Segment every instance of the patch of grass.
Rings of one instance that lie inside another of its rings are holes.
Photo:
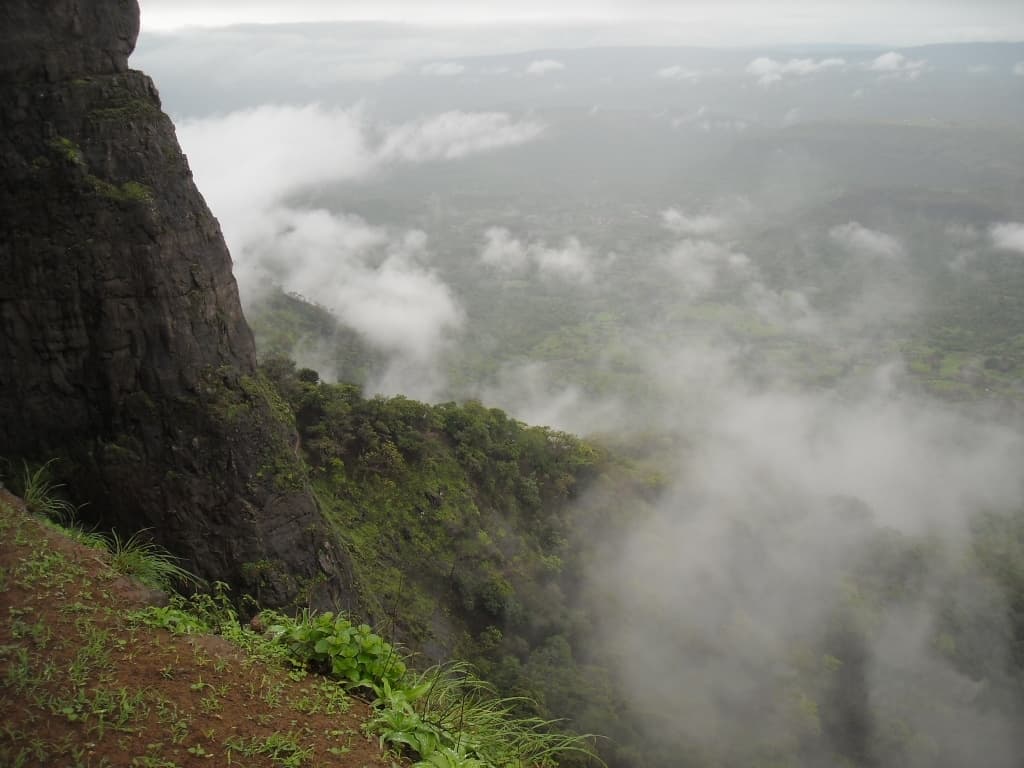
[[[135,120],[153,120],[161,114],[159,108],[149,100],[139,98],[126,101],[107,107],[95,109],[89,112],[90,117],[103,121],[125,122]]]
[[[66,718],[69,723],[83,723],[91,737],[102,738],[108,730],[124,733],[136,733],[138,723],[148,717],[149,709],[143,692],[131,692],[124,688],[113,689],[99,688],[88,691],[84,688],[77,688],[72,694],[51,700],[49,706],[53,714]]]
[[[14,571],[15,581],[24,588],[59,588],[75,580],[81,573],[81,569],[70,562],[62,553],[41,546],[32,550],[29,556],[23,559],[16,567]]]
[[[299,768],[307,763],[312,756],[312,750],[302,746],[300,738],[294,732],[282,733],[276,732],[265,737],[253,737],[248,739],[240,737],[229,739],[225,744],[229,750],[228,755],[233,751],[245,757],[251,757],[261,755],[269,758],[283,768]]]
[[[23,463],[22,495],[26,508],[31,513],[66,527],[74,523],[78,510],[73,504],[59,496],[58,491],[66,486],[53,480],[50,475],[50,468],[57,460],[52,459],[33,470],[27,463]]]
[[[109,542],[102,534],[94,530],[87,530],[77,523],[73,523],[66,526],[55,525],[66,536],[77,543],[90,548],[106,552],[109,548]]]
[[[943,356],[939,368],[939,376],[942,378],[953,378],[959,375],[962,368],[968,364],[969,358],[967,354],[956,352],[950,352]]]
[[[39,649],[46,648],[52,637],[52,630],[41,618],[31,623],[20,617],[21,611],[11,608],[9,612],[11,636],[15,639],[27,638],[32,640],[34,646]],[[29,612],[29,609],[22,609]]]
[[[136,578],[148,586],[167,591],[173,591],[176,587],[199,583],[199,578],[179,565],[176,558],[154,542],[146,540],[144,536],[147,528],[134,534],[127,539],[121,539],[117,532],[113,532],[110,548],[111,552],[111,567],[116,572]]]
[[[573,753],[584,755],[600,764],[588,741],[589,736],[568,735],[557,731],[555,722],[536,717],[516,715],[517,711],[534,706],[527,698],[499,698],[491,685],[477,677],[470,666],[463,662],[433,667],[417,677],[407,678],[403,687],[393,689],[386,681],[376,702],[380,713],[370,724],[383,744],[410,749],[421,758],[416,765],[428,766],[470,768],[507,765],[540,767],[558,765],[558,757]]]
[[[208,633],[212,630],[204,621],[175,604],[165,606],[150,606],[128,614],[129,621],[146,626],[164,629],[174,634],[201,634]]]
[[[148,202],[152,202],[154,198],[153,190],[148,186],[140,182],[132,181],[126,181],[120,187],[121,195],[122,199],[127,201]]]
[[[330,715],[346,713],[350,708],[352,702],[342,686],[332,681],[321,680],[315,686],[303,688],[302,694],[289,700],[289,706],[302,714],[312,714],[323,712]]]
[[[81,626],[83,640],[67,669],[67,677],[76,688],[83,688],[90,680],[98,678],[112,667],[111,656],[110,637],[109,632],[94,627],[88,622],[84,622]]]
[[[84,167],[85,163],[83,154],[80,148],[74,142],[67,138],[58,136],[50,142],[50,146],[69,162],[80,167]]]
[[[154,198],[153,190],[146,185],[135,181],[126,181],[119,186],[91,175],[87,178],[93,189],[97,194],[114,201],[124,203],[151,203]]]

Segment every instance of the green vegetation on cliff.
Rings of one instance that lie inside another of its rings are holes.
[[[620,705],[607,671],[576,656],[595,627],[576,597],[584,564],[598,543],[576,533],[594,525],[610,536],[632,516],[646,514],[642,498],[653,499],[660,489],[658,477],[613,458],[600,446],[558,431],[525,425],[479,403],[427,405],[404,398],[363,398],[355,385],[322,383],[316,373],[276,357],[262,367],[293,409],[312,484],[326,515],[351,553],[361,605],[351,606],[431,659],[468,659],[505,695],[524,695],[540,703],[542,717],[567,718],[567,725],[580,731],[606,733]],[[587,497],[600,488],[604,503],[592,503]],[[618,507],[615,492],[632,503]]]
[[[760,563],[765,582],[800,588],[785,559],[768,557],[772,547],[784,551],[810,513],[830,520],[842,559],[837,575],[819,583],[813,602],[824,610],[810,635],[788,635],[767,594],[762,601],[717,599],[714,581],[702,586],[692,601],[707,605],[707,620],[670,637],[680,667],[662,674],[694,679],[694,690],[661,690],[657,677],[632,679],[622,670],[643,669],[652,645],[664,644],[651,627],[616,625],[614,617],[631,613],[593,576],[603,562],[614,562],[617,545],[651,520],[663,493],[656,440],[634,448],[623,438],[614,450],[549,429],[527,426],[476,402],[427,405],[402,398],[364,398],[353,384],[324,384],[314,371],[272,358],[262,370],[295,412],[301,450],[322,508],[351,553],[360,602],[350,607],[431,659],[469,659],[502,694],[530,696],[544,718],[564,718],[566,728],[606,735],[598,744],[603,757],[614,766],[712,765],[797,766],[820,760],[859,766],[947,764],[928,715],[942,721],[984,715],[996,729],[1024,700],[1024,630],[1019,603],[1024,594],[1021,513],[1003,510],[974,518],[969,551],[941,537],[900,533],[879,524],[861,501],[834,499],[824,508],[733,515],[720,544],[718,568],[734,574],[738,594],[756,594],[761,585],[745,581],[753,563]],[[910,632],[919,633],[926,655],[903,668],[879,665],[877,649]],[[741,740],[717,725],[695,734],[693,722],[725,705],[752,725]],[[709,704],[701,700],[701,676],[713,675],[717,688],[735,679],[736,697]],[[966,698],[950,699],[932,691],[939,681],[962,678]],[[657,596],[697,585],[648,583],[633,590]],[[936,616],[931,624],[900,630],[907,616]],[[692,720],[674,722],[671,707],[692,712]],[[994,651],[1009,637],[1010,656]],[[627,664],[613,655],[625,653],[636,657]],[[885,692],[869,699],[869,686]],[[812,547],[832,547],[827,537]],[[810,549],[805,557],[829,557]]]
[[[586,742],[556,733],[544,719],[517,715],[519,702],[500,698],[464,665],[445,665],[414,673],[407,665],[408,656],[363,626],[333,614],[290,616],[264,611],[251,627],[242,627],[220,584],[209,594],[170,598],[122,578],[159,571],[170,562],[158,549],[116,541],[111,554],[103,553],[102,538],[74,536],[88,544],[74,544],[55,526],[25,513],[17,499],[0,491],[0,532],[13,542],[0,559],[0,605],[7,607],[0,628],[0,697],[7,719],[0,736],[0,763],[18,767],[47,765],[176,767],[201,765],[213,758],[226,765],[303,767],[320,765],[357,766],[385,763],[377,749],[389,748],[392,761],[405,757],[429,768],[544,768],[565,753],[589,754]]]

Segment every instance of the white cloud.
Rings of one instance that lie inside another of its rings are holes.
[[[754,281],[744,290],[744,299],[762,319],[775,326],[788,328],[799,332],[811,334],[821,330],[821,321],[806,295],[800,291],[791,289],[775,290],[758,281]]]
[[[988,39],[1018,41],[1024,37],[1019,5],[1012,0],[978,0],[951,2],[940,0],[863,0],[857,3],[816,0],[795,0],[785,3],[690,2],[663,0],[572,0],[556,3],[545,0],[445,0],[441,3],[406,0],[292,0],[286,3],[256,2],[249,0],[144,0],[142,25],[146,31],[196,25],[254,24],[337,21],[390,21],[409,27],[411,36],[422,38],[422,26],[447,27],[488,26],[497,32],[482,43],[490,50],[518,35],[501,34],[513,26],[532,25],[535,37],[546,37],[518,50],[547,50],[555,47],[567,28],[589,27],[581,42],[598,35],[601,43],[615,45],[695,45],[742,46],[822,41],[870,43],[882,40],[905,40],[909,44]],[[368,25],[350,24],[363,37],[375,31]],[[482,37],[475,29],[471,36],[477,40]]]
[[[246,301],[271,284],[310,298],[327,307],[376,349],[387,355],[390,365],[382,380],[370,383],[371,389],[429,398],[444,387],[439,357],[463,326],[463,312],[451,289],[431,267],[426,236],[418,230],[392,231],[335,211],[298,209],[286,201],[298,190],[369,175],[387,164],[450,160],[536,139],[544,127],[533,121],[518,121],[503,113],[449,112],[386,128],[375,126],[362,108],[330,109],[314,105],[303,107],[270,106],[181,124],[178,132],[200,187],[221,223],[235,262],[235,273]]]
[[[432,62],[422,66],[420,69],[421,74],[432,76],[438,76],[442,77],[451,76],[455,76],[463,73],[467,70],[465,66],[456,62]]]
[[[246,244],[250,269],[270,276],[286,289],[318,301],[378,348],[424,364],[434,357],[450,333],[461,328],[463,314],[449,287],[428,267],[425,235],[418,231],[394,232],[369,225],[359,217],[334,214],[324,210],[300,210],[280,206],[268,213],[274,232]]]
[[[1024,253],[1024,223],[1012,222],[993,224],[989,231],[994,247],[1003,250],[1011,250]]]
[[[355,178],[365,175],[376,163],[368,138],[365,116],[361,108],[331,109],[311,105],[302,107],[266,106],[222,116],[181,122],[176,130],[200,188],[230,236],[236,219],[246,220],[253,213],[257,214],[277,199],[301,186],[312,185],[340,178]]]
[[[593,277],[593,253],[591,249],[585,246],[575,237],[568,237],[561,248],[543,247],[535,248],[532,253],[539,270],[543,274],[581,282],[590,282]]]
[[[312,106],[266,106],[215,117],[182,121],[177,131],[199,185],[220,221],[233,251],[246,232],[259,228],[264,212],[295,190],[329,182],[364,177],[389,163],[410,163],[454,159],[528,142],[538,137],[545,128],[535,120],[518,120],[504,113],[473,113],[453,111],[382,129],[372,123],[362,107],[346,109]]]
[[[535,120],[515,120],[508,114],[499,112],[473,113],[452,111],[397,126],[388,130],[378,152],[378,157],[383,160],[400,160],[408,162],[419,162],[444,159],[455,159],[491,150],[525,143],[536,139],[544,131],[544,126]]]
[[[720,232],[725,228],[727,221],[724,217],[710,214],[703,214],[689,215],[675,208],[671,208],[661,212],[663,227],[677,234],[703,236]]]
[[[448,286],[432,272],[414,268],[401,257],[391,256],[377,269],[354,270],[335,290],[341,317],[350,325],[378,347],[401,353],[405,359],[428,362],[437,351],[447,332],[458,330],[462,323],[462,313]]]
[[[674,65],[659,70],[655,73],[658,78],[695,83],[701,79],[702,74],[698,71],[685,68],[679,65]]]
[[[1017,76],[1024,77],[1024,61],[1016,63],[1013,68],[1013,74]]]
[[[793,107],[787,111],[783,118],[783,124],[787,126],[792,126],[804,121],[804,116],[802,110],[798,107]]]
[[[636,421],[618,399],[597,398],[577,385],[567,382],[563,372],[556,366],[537,361],[503,365],[494,380],[480,385],[471,394],[484,403],[501,403],[500,407],[516,418],[530,424],[541,424],[582,435],[591,434],[598,429],[605,431],[626,431],[636,428]]]
[[[927,69],[927,62],[923,60],[909,60],[902,54],[894,51],[890,51],[877,57],[867,65],[867,70],[880,73],[883,79],[894,79],[915,80]]]
[[[905,255],[905,250],[899,240],[885,233],[867,228],[856,222],[851,222],[833,227],[829,231],[829,237],[848,251],[856,255],[871,257],[879,257],[891,259],[899,258]]]
[[[525,269],[529,263],[527,250],[521,240],[512,237],[508,229],[497,227],[492,227],[485,232],[485,246],[479,257],[484,264],[509,272],[516,272]]]
[[[763,57],[754,60],[749,63],[746,69],[747,73],[756,77],[761,85],[768,85],[782,79],[781,68],[780,63],[772,59]]]
[[[747,278],[753,274],[750,259],[744,254],[736,252],[727,246],[712,241],[700,239],[684,239],[673,247],[665,257],[665,265],[685,293],[692,298],[702,297],[718,286],[721,279],[726,277]]]
[[[748,64],[745,71],[758,79],[759,84],[766,86],[779,81],[788,76],[806,76],[820,71],[844,68],[846,63],[844,59],[838,58],[829,58],[818,60],[809,58],[797,59],[791,59],[785,62],[766,57],[759,57]]]
[[[301,210],[281,204],[262,211],[259,222],[234,239],[235,274],[247,302],[269,286],[277,286],[323,305],[383,356],[387,363],[378,380],[367,382],[368,391],[389,394],[400,392],[428,400],[446,388],[441,359],[462,330],[465,315],[453,291],[431,267],[426,234],[417,230],[393,230],[371,225],[359,217],[321,210]],[[327,378],[346,375],[320,360],[316,365]]]
[[[527,244],[515,237],[505,228],[493,227],[485,231],[485,243],[480,255],[480,262],[509,273],[523,272],[534,266],[541,275],[588,284],[593,280],[595,267],[595,256],[592,249],[582,244],[576,236],[566,237],[561,247],[553,247],[541,242]]]
[[[949,407],[891,391],[884,368],[865,394],[782,388],[743,382],[744,349],[680,339],[669,349],[653,351],[651,385],[677,393],[678,407],[659,411],[685,437],[672,489],[662,495],[652,513],[639,516],[626,535],[608,536],[606,556],[593,559],[587,582],[602,606],[594,634],[619,663],[623,693],[642,712],[684,711],[676,720],[689,743],[715,751],[735,742],[737,706],[766,711],[787,695],[803,661],[787,662],[809,637],[819,637],[848,594],[852,563],[875,563],[864,543],[884,532],[925,533],[951,554],[949,561],[959,571],[965,560],[957,554],[966,520],[979,509],[1019,509],[1021,494],[1018,467],[1024,450],[1018,433]],[[881,641],[864,650],[881,674],[865,676],[866,694],[894,704],[905,719],[920,709],[919,702],[891,694],[897,687],[926,680],[936,701],[970,701],[975,692],[965,679],[940,678],[931,673],[930,636],[919,644],[904,644],[902,653]],[[1009,766],[1018,721],[1008,718],[1004,730],[985,730],[984,746],[970,746],[965,755],[994,747],[998,765]],[[943,717],[913,731],[947,749],[960,748],[966,731],[946,726],[963,720]],[[742,738],[777,744],[778,727],[755,716]],[[629,653],[636,643],[635,626],[658,627],[645,654]],[[914,612],[901,600],[886,618],[903,627],[913,623]],[[950,583],[944,576],[928,581],[941,591]],[[1003,642],[992,640],[993,654],[1002,657]],[[919,590],[931,602],[931,586]]]
[[[954,222],[947,225],[945,229],[946,235],[959,244],[968,244],[976,242],[978,238],[978,230],[972,225],[958,222]]]
[[[671,277],[682,295],[694,301],[720,300],[710,294],[722,291],[770,326],[804,334],[818,334],[822,327],[820,319],[804,292],[794,289],[777,289],[765,283],[758,267],[748,255],[739,251],[729,238],[738,234],[741,222],[756,220],[757,213],[745,198],[718,203],[718,211],[691,215],[674,208],[662,211],[661,216],[663,228],[681,237],[658,259],[658,263]]]
[[[972,225],[958,222],[949,224],[945,229],[945,234],[953,244],[955,249],[955,254],[948,262],[950,269],[957,272],[961,272],[967,269],[977,257],[978,253],[976,249],[980,235],[976,227]]]
[[[565,69],[565,65],[561,61],[550,59],[534,60],[526,67],[526,73],[530,75],[541,76],[545,75],[550,72],[560,71]]]
[[[899,53],[890,51],[890,52],[880,55],[869,64],[869,68],[873,71],[880,71],[884,72],[897,71],[904,67],[907,61],[905,56]]]

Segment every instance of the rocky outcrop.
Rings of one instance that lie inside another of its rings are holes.
[[[88,501],[87,515],[124,533],[145,528],[201,576],[225,581],[275,607],[308,602],[324,608],[345,600],[348,593],[347,562],[305,486],[303,465],[293,451],[294,429],[290,414],[256,372],[254,344],[242,313],[228,253],[218,225],[200,196],[151,79],[126,67],[138,32],[137,0],[4,0],[0,20],[0,256],[0,456],[39,459],[57,456],[76,500]]]
[[[76,0],[40,0],[33,2],[18,0],[5,0],[0,7],[0,50],[4,51],[0,66],[0,77],[5,82],[37,83],[41,81],[56,82],[72,78],[128,71],[128,58],[134,49],[139,30],[139,9],[136,0],[110,0],[99,2]]]

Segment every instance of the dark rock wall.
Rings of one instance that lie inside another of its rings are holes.
[[[0,10],[0,303],[0,456],[41,460],[56,456],[77,500],[90,502],[85,514],[126,534],[144,527],[201,575],[227,582],[276,606],[307,602],[325,608],[348,596],[347,563],[305,486],[302,465],[293,451],[294,429],[288,414],[256,372],[253,340],[241,310],[230,259],[218,225],[196,188],[151,79],[126,67],[139,28],[136,0],[4,0]]]
[[[4,52],[0,60],[0,79],[6,82],[37,82],[43,80],[55,81],[88,75],[128,71],[128,57],[134,49],[139,30],[140,15],[137,0],[4,0],[0,7],[0,51]]]

